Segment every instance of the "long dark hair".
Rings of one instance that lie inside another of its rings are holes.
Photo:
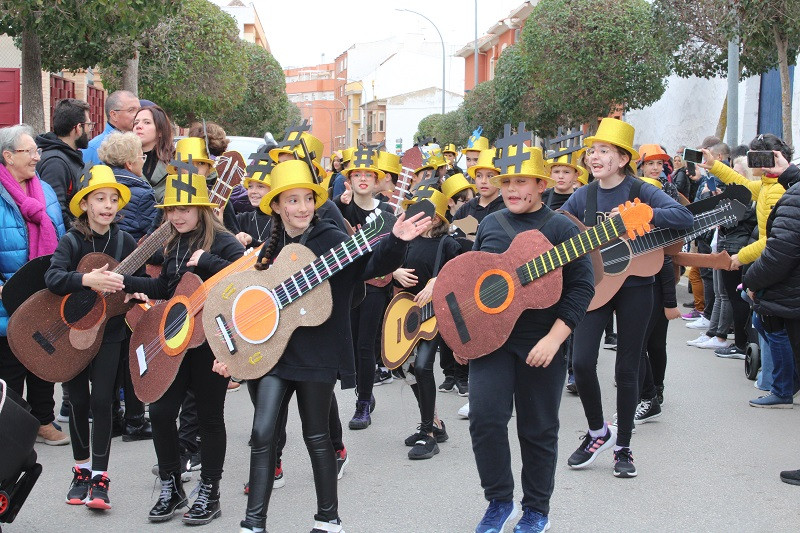
[[[156,128],[157,138],[155,148],[155,154],[158,160],[167,163],[173,158],[174,154],[173,131],[172,125],[165,111],[159,106],[154,104],[150,106],[144,106],[137,111],[134,121],[141,111],[150,111]]]
[[[199,220],[196,228],[188,233],[189,239],[189,247],[209,251],[217,235],[223,233],[230,233],[214,214],[211,207],[205,206],[195,206],[198,210]],[[172,251],[180,240],[181,235],[172,225],[170,234],[164,247],[168,253]],[[162,224],[171,224],[165,215]]]

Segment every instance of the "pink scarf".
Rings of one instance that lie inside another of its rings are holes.
[[[23,192],[22,186],[11,174],[5,166],[0,163],[0,184],[7,190],[18,207],[27,225],[29,249],[29,260],[42,256],[52,254],[56,249],[58,242],[56,230],[52,221],[46,211],[46,204],[42,187],[37,175],[26,181],[27,192]]]

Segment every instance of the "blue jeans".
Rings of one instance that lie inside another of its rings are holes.
[[[773,371],[774,367],[769,343],[765,337],[760,334],[758,336],[758,341],[760,354],[761,368],[758,373],[757,382],[759,390],[771,391],[773,380]]]
[[[769,344],[773,366],[771,393],[780,398],[792,398],[795,389],[800,385],[800,378],[795,367],[793,351],[787,333],[785,329],[777,332],[767,332],[758,313],[753,313],[752,323],[758,333],[766,339]]]

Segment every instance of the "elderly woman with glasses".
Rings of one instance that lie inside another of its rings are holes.
[[[26,391],[26,398],[31,407],[31,414],[39,420],[40,427],[36,441],[51,445],[69,444],[69,437],[54,426],[54,384],[42,380],[25,368],[11,351],[6,335],[9,315],[2,302],[2,290],[6,281],[29,260],[53,253],[64,230],[60,205],[56,194],[48,184],[40,180],[35,169],[42,153],[34,142],[32,129],[24,123],[16,126],[0,128],[0,376],[12,390],[21,395]]]

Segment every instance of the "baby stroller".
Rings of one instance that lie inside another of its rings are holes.
[[[13,391],[9,389],[4,381],[0,379],[0,451],[0,512],[0,523],[12,523],[27,498],[41,473],[43,467],[37,462],[37,456],[34,450],[34,444],[39,426],[38,420],[29,413],[29,405]]]
[[[752,299],[748,296],[746,292],[741,292],[742,297],[751,307],[747,323],[747,342],[745,362],[745,374],[748,380],[756,380],[761,365],[760,356],[759,334],[752,325],[752,317],[754,312]],[[741,284],[737,289],[742,289]]]

